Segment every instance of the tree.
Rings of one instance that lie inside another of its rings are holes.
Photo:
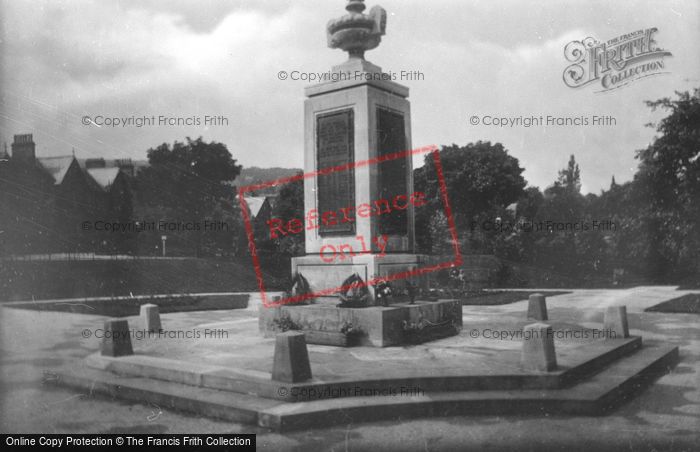
[[[493,241],[496,231],[471,226],[482,225],[488,221],[492,221],[500,214],[504,207],[514,202],[523,194],[526,183],[522,175],[523,169],[516,158],[510,156],[501,143],[479,142],[461,146],[455,145],[441,147],[440,157],[448,197],[462,245],[469,243],[465,252],[476,253],[493,253]],[[427,155],[424,166],[414,171],[415,190],[426,193],[427,204],[416,209],[416,233],[419,249],[429,252],[432,246],[430,238],[432,226],[433,234],[440,222],[431,224],[432,217],[445,210],[439,188],[437,173],[432,155]]]
[[[580,171],[579,165],[575,162],[575,157],[572,153],[570,157],[567,168],[560,170],[558,179],[554,186],[563,187],[565,190],[580,193],[581,186]]]
[[[700,87],[692,92],[676,92],[677,100],[667,98],[645,102],[652,110],[663,109],[669,114],[658,123],[655,130],[660,134],[646,149],[638,150],[636,157],[641,161],[633,182],[634,188],[638,195],[636,221],[641,224],[646,233],[644,238],[650,241],[640,254],[627,256],[647,263],[647,270],[658,280],[677,279],[686,275],[695,274],[700,268],[700,263],[697,250],[700,246]]]
[[[290,261],[293,256],[303,255],[305,251],[305,227],[300,233],[284,235],[280,234],[276,237],[272,237],[269,224],[262,221],[255,226],[254,232],[256,249],[261,267],[266,272],[277,277],[289,278]],[[290,181],[278,187],[277,195],[269,218],[287,224],[291,219],[304,219],[304,181],[301,177]],[[291,285],[291,280],[286,281]]]
[[[504,239],[504,243],[499,245],[500,250],[496,255],[512,260],[523,262],[532,262],[534,257],[534,247],[535,241],[538,235],[533,229],[533,225],[537,217],[539,211],[544,202],[544,196],[538,187],[528,187],[520,197],[517,202],[515,214],[512,221],[516,226],[514,232]],[[505,244],[509,248],[504,248]]]
[[[188,137],[185,143],[176,141],[172,146],[165,143],[147,151],[150,166],[140,171],[136,179],[137,217],[163,221],[180,226],[168,231],[160,231],[150,236],[151,242],[146,245],[149,249],[159,244],[161,232],[169,236],[168,244],[184,252],[214,254],[230,251],[233,247],[235,231],[230,230],[235,225],[234,190],[232,183],[242,170],[224,144],[215,142],[207,143],[200,138],[192,140]],[[205,220],[226,222],[228,228],[210,231],[202,230]],[[187,226],[200,225],[194,228]]]
[[[585,230],[586,226],[590,227],[592,219],[587,209],[592,200],[580,194],[581,184],[580,168],[572,154],[565,168],[559,171],[557,180],[545,190],[543,198],[533,220],[540,228],[530,234],[533,241],[532,258],[536,264],[549,270],[577,277],[591,274],[601,267],[600,256],[596,255],[600,250],[603,243],[601,232],[597,230]]]
[[[520,218],[531,221],[535,219],[537,213],[544,201],[544,197],[538,187],[527,187],[522,195],[517,202],[517,210],[516,214]]]
[[[304,181],[301,177],[285,184],[280,187],[277,201],[273,210],[273,217],[280,219],[285,223],[293,219],[301,219],[305,217],[304,208]],[[297,255],[301,255],[304,253],[305,237],[305,227],[300,234],[292,234],[276,239],[276,247],[278,252],[292,256]]]
[[[648,124],[656,129],[659,134],[647,148],[637,151],[636,158],[640,161],[638,170],[632,181],[619,185],[613,180],[609,190],[605,191],[589,208],[597,217],[609,219],[619,226],[616,231],[605,235],[608,255],[616,267],[621,267],[650,281],[661,282],[679,282],[691,275],[697,275],[700,265],[697,251],[700,247],[700,111],[699,90],[695,89],[693,93],[677,93],[677,100],[666,99],[645,102],[650,108],[666,110],[669,114],[656,125]]]

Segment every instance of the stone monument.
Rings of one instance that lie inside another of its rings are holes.
[[[346,7],[348,14],[328,22],[327,29],[328,46],[348,51],[349,59],[331,70],[337,79],[307,87],[305,91],[305,172],[319,175],[305,179],[305,214],[319,217],[320,227],[306,232],[305,256],[293,259],[291,272],[304,274],[314,292],[339,286],[351,275],[356,273],[365,281],[427,265],[426,257],[414,254],[414,205],[403,198],[411,195],[413,184],[412,155],[375,164],[352,166],[356,163],[411,149],[411,126],[408,88],[395,82],[377,66],[364,59],[364,52],[378,47],[386,28],[386,11],[377,5],[367,14],[363,14],[365,7],[363,0],[350,0]],[[407,208],[380,215],[354,215],[353,221],[324,222],[321,217],[328,212],[338,212],[350,206],[376,206],[377,202],[390,204],[398,197]],[[348,169],[327,174],[317,174],[321,170],[346,164]],[[374,285],[369,285],[370,298],[375,301]],[[395,285],[403,285],[404,281],[396,281]]]
[[[328,47],[348,51],[348,60],[332,69],[333,79],[305,88],[305,169],[304,190],[305,220],[314,222],[317,227],[305,229],[305,256],[292,258],[291,273],[298,281],[307,281],[311,294],[324,293],[309,305],[284,305],[261,309],[260,330],[268,336],[287,330],[302,330],[305,334],[307,343],[345,346],[356,344],[383,346],[425,341],[458,333],[462,323],[461,302],[457,300],[423,301],[417,296],[420,287],[426,288],[426,276],[403,277],[413,271],[431,265],[429,257],[415,253],[414,210],[418,196],[413,189],[410,106],[407,87],[395,82],[379,67],[364,59],[365,52],[378,46],[386,29],[386,11],[377,5],[366,15],[364,0],[350,0],[346,6],[347,14],[327,24]]]

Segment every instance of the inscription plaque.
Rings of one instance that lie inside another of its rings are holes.
[[[383,108],[377,108],[378,148],[378,157],[397,152],[406,151],[405,123],[403,115]],[[410,195],[407,185],[407,161],[407,157],[385,161],[378,164],[378,180],[379,198],[384,199],[392,199],[399,195]],[[399,210],[393,209],[390,213],[379,216],[379,230],[380,234],[403,235],[408,234],[408,210]]]
[[[354,133],[353,112],[351,109],[317,116],[317,169],[320,170],[341,165],[346,165],[354,161]],[[322,216],[326,212],[337,212],[342,208],[355,206],[354,167],[343,170],[317,176],[317,194],[319,215]],[[319,220],[319,234],[324,235],[347,235],[355,233],[355,222],[332,221],[330,217],[327,221]]]

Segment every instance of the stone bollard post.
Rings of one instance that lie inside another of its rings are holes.
[[[101,345],[101,355],[116,357],[129,355],[133,355],[133,351],[130,337],[130,333],[127,319],[109,319],[104,322],[104,333]]]
[[[553,331],[551,326],[543,323],[537,323],[528,325],[523,328],[523,345],[521,359],[523,367],[527,370],[546,371],[548,372],[556,369],[557,365],[555,352]]]
[[[606,309],[604,317],[604,331],[609,334],[609,338],[619,339],[628,338],[629,336],[628,323],[627,319],[626,306],[613,306]]]
[[[312,377],[305,337],[304,333],[297,331],[288,331],[276,335],[272,376],[273,380],[281,381],[291,383],[308,380]]]
[[[145,304],[140,306],[140,316],[142,320],[145,330],[150,331],[157,331],[161,330],[161,323],[159,311],[159,306],[155,304]]]
[[[546,304],[546,300],[544,295],[539,293],[529,295],[527,318],[537,320],[548,320],[547,309]]]

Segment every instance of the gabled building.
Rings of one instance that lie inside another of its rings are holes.
[[[268,227],[267,223],[272,217],[275,204],[277,199],[276,196],[244,196],[244,199],[249,210],[250,219],[256,234],[266,231]]]
[[[14,254],[44,253],[58,251],[104,251],[110,237],[101,237],[82,226],[84,222],[121,218],[131,211],[131,195],[128,182],[129,175],[121,171],[120,166],[87,168],[73,155],[50,157],[37,157],[35,144],[31,134],[15,135],[11,148],[13,153],[0,158],[0,221],[0,230],[6,231],[0,245],[0,250]],[[130,170],[133,175],[133,165]]]

